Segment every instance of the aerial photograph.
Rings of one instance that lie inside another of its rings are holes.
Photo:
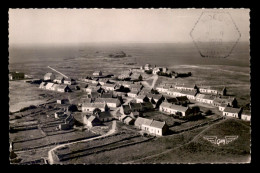
[[[9,163],[15,165],[117,164],[246,164],[251,163],[251,89],[250,78],[250,9],[172,9],[168,8],[148,9],[46,9],[9,9],[8,13],[8,42],[9,96]]]

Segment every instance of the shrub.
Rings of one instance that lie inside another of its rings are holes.
[[[212,113],[212,111],[210,110],[208,110],[206,111],[205,112],[206,115],[211,115]]]

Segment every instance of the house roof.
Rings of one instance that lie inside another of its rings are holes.
[[[95,103],[117,103],[118,101],[118,99],[116,98],[96,98],[95,101]]]
[[[69,86],[67,85],[60,84],[58,87],[58,89],[64,89]]]
[[[105,107],[105,103],[84,103],[83,102],[82,107],[89,107],[100,108],[104,108]]]
[[[186,90],[182,90],[180,93],[184,94],[189,95],[195,96],[197,94],[197,90],[188,91]]]
[[[47,82],[41,82],[40,86],[42,87],[47,85]]]
[[[135,122],[135,126],[148,125],[149,126],[152,122],[153,120],[140,117],[138,117]]]
[[[189,85],[191,84],[176,84],[175,87],[179,87],[188,88],[194,88],[195,86],[195,84]]]
[[[96,91],[92,91],[90,95],[91,95],[91,98],[95,98],[99,97],[99,93]]]
[[[91,103],[91,100],[93,99],[89,98],[81,98],[80,101],[82,103]]]
[[[223,112],[235,113],[239,113],[241,110],[241,108],[238,108],[226,107]]]
[[[210,100],[214,100],[216,97],[211,95],[203,94],[197,94],[196,98],[198,98]]]
[[[141,106],[144,108],[153,108],[153,106],[151,102],[143,102],[145,103],[141,103]]]
[[[130,101],[129,105],[130,103],[130,109],[142,109],[142,104],[140,103],[131,103]]]
[[[103,87],[113,87],[114,89],[115,85],[115,84],[104,83]]]
[[[136,99],[143,99],[147,96],[145,95],[141,94],[137,96]]]
[[[131,111],[131,109],[129,105],[122,105],[123,108],[125,112]]]
[[[165,122],[161,122],[156,120],[153,120],[150,126],[162,129],[166,124]]]
[[[101,97],[104,98],[112,98],[113,97],[113,93],[111,92],[107,92],[109,93],[102,93]]]
[[[172,92],[176,92],[180,93],[181,91],[181,90],[174,88],[169,88],[168,92],[169,91]]]
[[[211,86],[206,86],[202,85],[204,86],[198,86],[199,89],[204,89],[213,90],[217,90],[217,87]]]
[[[179,101],[186,101],[190,100],[186,97],[188,96],[179,96],[175,98]]]
[[[48,83],[47,83],[46,87],[51,87],[55,84],[50,82]]]
[[[55,84],[51,87],[55,89],[55,90],[59,88],[60,85],[59,84]]]
[[[242,114],[245,115],[250,115],[251,117],[251,111],[249,110],[243,110]]]
[[[113,117],[110,112],[100,112],[98,115],[100,119],[105,118],[109,118]]]

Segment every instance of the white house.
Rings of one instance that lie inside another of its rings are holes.
[[[213,104],[213,102],[215,98],[215,96],[203,94],[197,94],[196,97],[196,101],[203,103],[212,104]]]
[[[227,106],[225,103],[223,103],[218,107],[220,112],[221,111],[222,111],[222,113]]]
[[[68,78],[64,80],[64,84],[71,85],[75,85],[76,83],[76,81],[74,79]]]
[[[236,118],[240,118],[241,113],[241,109],[239,108],[226,107],[223,112],[223,116],[227,116]]]
[[[46,89],[47,82],[42,82],[39,87],[39,88],[44,89]]]
[[[181,90],[179,90],[175,88],[169,88],[169,91],[168,89],[167,94],[170,96],[174,96],[174,97],[183,95],[181,94]]]
[[[160,105],[159,109],[162,113],[163,112],[171,114],[176,114],[177,112],[179,113],[183,116],[185,116],[189,114],[190,113],[190,109],[189,107],[185,107],[173,104],[166,102],[164,102]]]
[[[56,76],[56,77],[53,81],[53,82],[58,83],[60,84],[64,82],[64,77],[62,76]]]
[[[115,98],[96,98],[94,103],[106,103],[109,108],[115,108],[119,106],[121,105],[119,104],[121,104],[119,99]]]
[[[134,99],[136,99],[136,103],[142,103],[146,101],[149,101],[149,98],[145,95],[139,95]]]
[[[196,85],[192,85],[182,84],[184,85],[179,84],[177,85],[175,85],[174,88],[181,90],[187,90],[194,91],[192,90],[197,89],[197,86]]]
[[[54,80],[55,79],[55,75],[52,73],[46,73],[44,76],[44,80]]]
[[[193,90],[183,90],[180,92],[180,96],[185,96],[189,99],[195,100],[196,98],[197,90],[195,89]]]
[[[101,110],[103,112],[108,110],[108,107],[106,103],[83,103],[82,106],[82,112],[92,112],[97,108]]]
[[[167,93],[167,92],[171,87],[172,86],[164,85],[160,85],[156,87],[156,90],[161,93]]]
[[[68,85],[61,84],[57,87],[57,91],[60,92],[70,92],[71,90],[68,86]]]
[[[104,83],[102,87],[104,89],[108,91],[114,91],[116,86],[114,85],[116,84],[112,84]]]
[[[52,90],[51,89],[54,84],[55,83],[48,82],[46,86],[47,91],[48,90]]]
[[[154,74],[158,74],[156,73],[161,71],[159,67],[156,67],[154,68],[152,73]]]
[[[241,115],[241,119],[246,121],[250,121],[251,119],[251,112],[247,110],[243,110],[242,114]]]
[[[168,128],[167,124],[165,122],[161,122],[156,120],[146,119],[147,118],[138,117],[135,121],[135,126],[149,133],[150,134],[158,136],[162,136],[167,132]]]
[[[199,92],[201,93],[212,94],[217,95],[218,94],[218,90],[210,86],[202,86],[200,87],[199,88]]]
[[[127,93],[128,96],[134,98],[136,98],[139,92],[140,91],[131,91]]]
[[[150,70],[151,69],[151,65],[149,64],[145,64],[144,69],[145,70]]]
[[[101,76],[102,75],[102,71],[94,71],[93,74],[95,76]]]

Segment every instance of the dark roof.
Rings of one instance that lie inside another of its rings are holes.
[[[188,96],[180,96],[175,98],[179,101],[185,101],[190,100],[186,97]]]
[[[241,108],[238,108],[226,107],[223,112],[235,113],[239,113],[241,110]]]
[[[107,93],[102,93],[101,96],[103,98],[112,98],[113,97],[113,93],[111,92]]]
[[[130,108],[133,109],[142,109],[142,104],[140,103],[130,103]]]
[[[197,92],[197,90],[190,91],[184,90],[183,89],[180,93],[184,94],[189,95],[195,96]]]
[[[102,112],[98,113],[98,115],[100,119],[105,118],[109,118],[113,117],[110,112]]]
[[[141,106],[144,108],[153,108],[153,106],[151,102],[143,102],[145,103],[141,103]]]

